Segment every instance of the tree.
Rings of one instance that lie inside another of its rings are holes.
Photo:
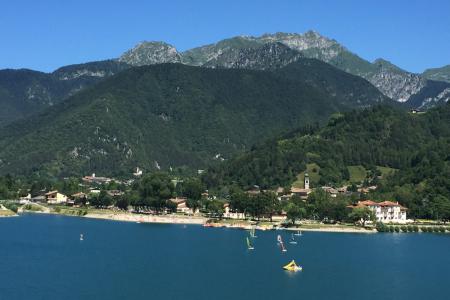
[[[261,200],[264,206],[264,214],[269,216],[271,223],[272,221],[272,216],[277,213],[281,213],[281,206],[280,202],[277,198],[276,194],[272,192],[263,192],[258,196],[264,199],[261,199]]]
[[[87,201],[86,196],[81,196],[83,197],[79,197],[75,198],[74,203],[75,205],[84,206],[86,205]]]
[[[125,210],[127,210],[129,205],[130,205],[130,202],[127,197],[124,196],[120,196],[117,200],[115,205],[120,209]]]
[[[311,213],[312,215],[316,215],[322,220],[326,218],[331,218],[332,204],[332,200],[329,194],[324,191],[325,190],[320,189],[316,189],[315,191],[311,193],[308,197],[308,202],[311,206],[310,205]]]
[[[439,195],[434,198],[433,199],[431,206],[432,206],[433,217],[437,220],[442,220],[444,223],[450,220],[450,200],[443,196]]]
[[[164,173],[153,173],[143,177],[139,185],[139,192],[140,196],[144,201],[139,203],[149,207],[157,213],[159,213],[166,207],[168,198],[171,198],[175,187],[174,186],[168,174]]]
[[[252,217],[257,219],[259,220],[263,214],[267,212],[269,204],[269,198],[264,195],[264,194],[260,193],[256,195],[250,196],[247,208],[247,210]]]
[[[169,200],[167,200],[166,203],[166,207],[168,211],[168,212],[172,213],[176,213],[177,211],[177,204]]]
[[[206,207],[207,211],[214,217],[222,218],[224,211],[223,204],[221,201],[217,200],[211,200],[207,202]]]
[[[374,222],[376,219],[375,215],[373,211],[367,207],[357,207],[352,209],[352,211],[348,216],[349,219],[356,223],[362,221],[362,226],[364,227],[366,222],[370,220],[370,221]]]
[[[200,202],[202,195],[202,193],[204,190],[203,186],[201,182],[198,178],[190,178],[186,180],[185,180],[183,184],[183,196],[187,197],[187,201],[186,203],[188,207],[192,209],[193,213],[197,211],[200,206]]]
[[[189,199],[193,199],[200,200],[204,189],[202,182],[197,178],[187,178],[183,183],[183,193],[182,191],[183,196],[184,196]]]
[[[230,209],[234,212],[242,213],[245,215],[248,213],[250,204],[250,196],[246,193],[242,192],[244,191],[238,190],[240,191],[235,191],[230,197]]]
[[[92,196],[90,200],[90,205],[95,207],[98,208],[104,208],[109,206],[112,204],[112,200],[110,196],[105,192],[107,191],[102,190],[99,194],[95,195]]]
[[[80,179],[71,177],[72,178],[65,179],[62,184],[61,188],[61,192],[65,194],[69,195],[77,193],[80,189],[79,183],[81,182],[78,180]]]
[[[304,207],[300,207],[297,205],[293,203],[289,203],[286,209],[287,217],[287,219],[291,221],[293,226],[294,225],[295,225],[296,220],[302,219],[306,214],[306,210]]]
[[[358,189],[356,185],[353,183],[349,186],[348,185],[347,191],[352,192],[357,192],[357,188]]]

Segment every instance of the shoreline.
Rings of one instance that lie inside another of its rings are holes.
[[[107,212],[103,213],[89,212],[85,215],[70,214],[52,211],[22,211],[22,213],[26,213],[47,214],[94,219],[115,221],[120,222],[127,222],[155,224],[174,224],[197,225],[204,225],[205,227],[224,228],[248,230],[254,227],[256,230],[265,231],[269,230],[294,231],[324,232],[333,233],[362,233],[366,234],[371,233],[378,233],[375,229],[370,230],[357,227],[336,227],[335,225],[325,226],[314,226],[308,225],[295,228],[274,228],[273,225],[259,225],[255,226],[243,220],[233,223],[220,222],[212,223],[206,223],[210,219],[200,216],[161,215],[152,215],[136,214],[124,212]],[[21,216],[19,214],[15,216]]]
[[[155,224],[168,224],[191,225],[202,225],[203,227],[222,228],[249,230],[253,229],[261,231],[276,231],[295,232],[299,231],[304,232],[344,233],[369,234],[374,234],[379,233],[376,228],[371,229],[348,225],[303,224],[296,227],[276,227],[280,224],[262,224],[256,225],[252,222],[247,220],[237,220],[223,219],[218,222],[209,222],[212,220],[202,216],[168,215],[144,215],[127,212],[106,211],[102,212],[89,212],[84,215],[52,211],[31,211],[23,210],[17,215],[0,216],[1,217],[16,217],[21,215],[30,213],[55,215],[71,217],[75,217],[122,222],[127,222]],[[430,233],[450,234],[450,230],[446,229],[445,231],[427,231]],[[428,232],[420,230],[416,232],[408,231],[407,233],[424,233]],[[405,233],[403,230],[389,233]],[[391,225],[398,227],[401,225]]]
[[[318,228],[310,228],[306,227],[294,228],[287,228],[284,230],[293,231],[301,231],[320,232],[341,233],[355,233],[370,234],[377,233],[379,232],[375,229],[367,229],[355,227],[351,227],[347,228],[343,227],[339,227],[327,226],[328,227]]]
[[[201,217],[185,217],[181,216],[159,215],[142,215],[127,213],[111,213],[107,214],[93,213],[88,213],[85,215],[79,217],[87,218],[109,220],[123,222],[148,223],[171,224],[186,224],[201,225],[205,223],[208,219]]]
[[[309,232],[342,233],[375,234],[379,232],[374,228],[365,228],[348,224],[349,225],[337,224],[333,225],[329,224],[311,223],[307,221],[301,224],[297,224],[297,227],[280,227],[280,222],[271,223],[264,221],[256,225],[256,221],[247,220],[225,219],[218,220],[209,218],[202,216],[190,216],[178,214],[155,215],[147,214],[139,214],[125,211],[90,209],[74,209],[69,208],[65,209],[42,206],[40,211],[32,210],[19,209],[19,214],[11,215],[0,215],[0,217],[9,217],[20,216],[21,213],[28,213],[47,214],[76,217],[82,217],[91,219],[108,220],[112,221],[125,222],[165,224],[202,225],[205,227],[228,228],[233,229],[248,230],[253,229],[262,231],[271,230],[278,230],[294,232],[300,231]],[[438,231],[435,229],[428,232],[444,233],[449,233],[450,229]],[[423,225],[418,226],[432,228],[437,226]],[[398,227],[402,224],[390,224],[394,226]],[[427,232],[421,228],[418,232]],[[396,229],[398,232],[403,230]]]
[[[4,218],[17,217],[19,216],[19,214],[15,214],[5,215],[1,215],[0,213],[0,218]]]
[[[306,225],[306,227],[293,227],[283,228],[285,227],[278,228],[274,228],[273,225],[253,225],[246,223],[241,223],[231,224],[223,223],[217,222],[219,223],[210,223],[207,227],[223,228],[240,229],[249,230],[255,227],[255,230],[265,231],[269,230],[280,231],[295,231],[293,232],[302,231],[317,232],[340,233],[360,233],[367,234],[378,233],[377,229],[367,229],[356,227],[344,227],[340,226],[338,227],[333,225],[325,226],[312,226]]]

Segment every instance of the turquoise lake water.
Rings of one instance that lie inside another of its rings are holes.
[[[450,234],[346,234],[305,232],[296,246],[286,243],[288,251],[282,254],[276,243],[276,235],[281,234],[287,241],[291,235],[282,231],[257,232],[257,237],[254,241],[255,250],[248,251],[244,240],[248,233],[244,230],[205,228],[198,226],[140,224],[48,215],[29,215],[0,219],[0,299],[233,299],[450,299]],[[303,272],[292,274],[280,268],[294,258],[304,268]],[[84,233],[84,241],[79,240],[80,233]]]

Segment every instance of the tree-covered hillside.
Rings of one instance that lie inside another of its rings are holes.
[[[128,69],[78,93],[69,99],[26,121],[12,124],[0,132],[0,173],[26,174],[32,172],[42,172],[53,175],[77,175],[93,171],[104,174],[128,174],[136,165],[148,169],[187,166],[202,168],[212,161],[226,159],[258,142],[305,124],[324,121],[332,113],[389,101],[365,80],[345,73],[319,61],[306,59],[297,66],[289,66],[276,72],[192,67],[179,64],[165,64]]]
[[[112,60],[101,61],[67,66],[58,69],[52,73],[45,73],[26,69],[14,70],[10,69],[0,70],[0,126],[5,125],[14,121],[25,118],[42,111],[64,100],[77,92],[98,82],[104,78],[108,77],[130,67],[129,65]]]
[[[376,170],[375,165],[399,169],[394,174],[383,179],[374,197],[382,199],[389,197],[400,201],[412,209],[413,214],[431,217],[433,204],[428,206],[427,202],[440,201],[450,206],[450,103],[440,108],[431,110],[424,114],[411,114],[384,106],[379,106],[358,112],[354,111],[340,115],[334,115],[323,128],[309,126],[278,139],[270,141],[226,163],[217,165],[209,170],[204,177],[204,181],[211,187],[238,185],[246,189],[256,184],[263,188],[271,188],[289,186],[296,179],[296,175],[306,170],[308,165],[314,164],[320,176],[319,185],[331,185],[338,186],[350,181],[349,166],[362,165],[369,169]]]

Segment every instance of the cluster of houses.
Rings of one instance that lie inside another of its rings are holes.
[[[83,200],[88,201],[88,194],[81,192],[76,193],[68,196],[56,190],[53,191],[50,191],[42,195],[37,196],[32,198],[30,194],[24,197],[21,197],[19,201],[20,203],[25,204],[31,202],[39,202],[54,205],[58,204],[75,205],[76,200]],[[110,196],[113,197],[123,195],[123,192],[118,190],[109,190],[105,192]],[[91,189],[89,194],[96,194],[100,193],[100,189]]]
[[[90,184],[105,184],[109,183],[114,180],[113,179],[106,177],[100,177],[95,175],[95,173],[94,173],[90,176],[84,176],[82,179],[82,181],[87,183]]]
[[[406,215],[407,208],[403,207],[397,202],[386,201],[380,202],[376,202],[369,200],[361,201],[354,205],[348,206],[348,208],[366,207],[373,211],[376,217],[377,222],[405,223],[409,221]],[[54,190],[33,198],[29,195],[20,199],[21,203],[34,202],[44,202],[50,204],[58,204],[75,205],[78,199],[85,203],[88,201],[88,194],[81,192],[68,196]],[[288,191],[280,187],[275,191],[279,200],[284,201],[289,200],[292,196],[297,196],[306,201],[309,195],[312,191],[308,174],[304,175],[304,188],[293,187]],[[113,179],[105,177],[99,177],[94,174],[90,176],[85,176],[82,178],[83,182],[94,186],[90,188],[89,193],[94,194],[100,193],[100,190],[94,187],[97,185],[110,183]],[[199,211],[188,207],[187,198],[183,197],[176,197],[168,200],[175,204],[177,213],[192,215],[199,213]],[[243,213],[236,212],[231,209],[229,203],[223,203],[223,217],[231,219],[246,219]],[[335,198],[340,194],[349,194],[347,187],[335,188],[327,186],[319,187]],[[108,195],[112,197],[123,195],[123,192],[118,190],[108,190]],[[368,187],[366,188],[359,188],[357,192],[367,192],[377,187]],[[283,213],[279,216],[275,216],[275,220],[284,220],[287,214]],[[142,170],[137,168],[133,175],[138,177],[142,175]],[[246,191],[250,194],[256,194],[261,193],[259,189]],[[207,191],[201,195],[208,198]]]
[[[33,197],[29,194],[27,196],[19,198],[19,202],[23,204],[30,202],[38,202],[50,204],[59,204],[74,205],[77,200],[88,200],[88,194],[81,192],[79,192],[69,196],[62,193],[56,190],[50,191],[44,194]],[[107,184],[114,181],[118,183],[131,184],[133,180],[130,182],[121,182],[111,178],[98,176],[94,173],[91,175],[82,177],[82,181],[86,184],[91,186],[89,189],[89,194],[99,194],[100,190],[96,186],[100,185]],[[123,195],[123,192],[118,190],[107,190],[107,194],[112,197]],[[143,172],[140,168],[136,168],[136,169],[133,175],[137,177],[141,176]]]
[[[376,217],[376,221],[386,223],[407,223],[411,221],[407,219],[407,208],[401,205],[397,202],[388,201],[376,202],[369,200],[364,201],[358,201],[357,205],[346,206],[349,208],[366,207],[373,211]],[[282,201],[289,200],[292,196],[297,196],[306,201],[309,195],[312,191],[308,174],[306,173],[304,177],[304,188],[293,187],[287,192],[282,188],[280,187],[275,191],[279,200]],[[347,185],[339,188],[335,188],[327,186],[319,187],[335,199],[340,194],[349,196],[352,192],[347,191]],[[224,218],[240,219],[244,218],[243,214],[237,213],[231,211],[227,202],[224,207]],[[360,193],[367,193],[376,189],[376,186],[370,186],[368,187],[360,187],[356,190]],[[256,194],[260,192],[257,190],[249,190],[248,194]]]

